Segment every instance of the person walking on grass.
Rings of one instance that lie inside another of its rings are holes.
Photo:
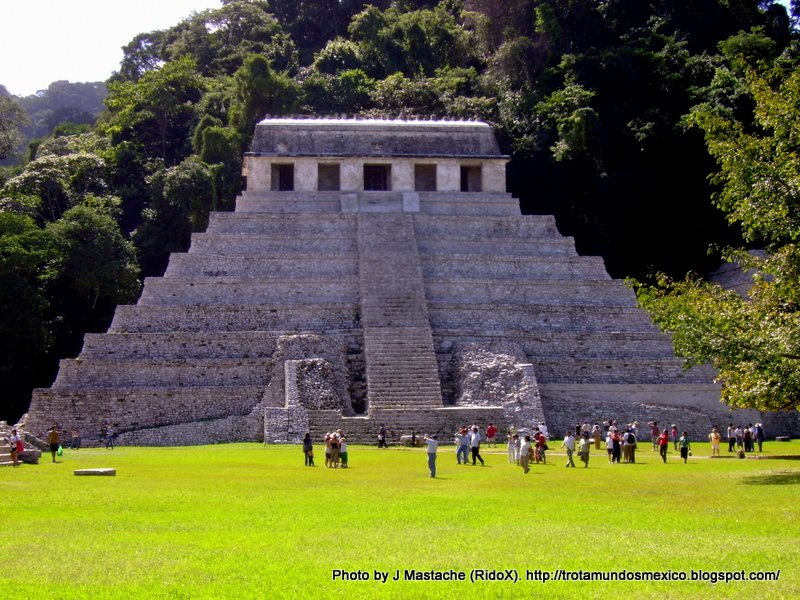
[[[522,468],[524,473],[527,474],[530,470],[529,466],[532,453],[533,453],[530,435],[524,435],[523,439],[520,446],[520,459],[519,463]]]
[[[579,449],[579,453],[580,459],[584,464],[585,468],[588,468],[590,449],[591,443],[590,445],[589,432],[587,431],[582,434],[580,442]]]
[[[686,463],[691,450],[690,449],[690,443],[688,433],[684,431],[678,442],[680,450],[680,455],[684,462]]]
[[[455,437],[455,441],[457,448],[457,464],[461,464],[468,465],[469,448],[470,438],[465,427],[461,427]]]
[[[427,444],[427,448],[428,466],[431,478],[436,478],[436,457],[438,446],[438,438],[435,434],[431,436],[425,436],[425,440]]]
[[[667,454],[669,442],[669,433],[667,429],[664,429],[662,433],[658,436],[657,441],[659,447],[659,451],[663,462],[666,463],[667,458]]]
[[[47,439],[51,453],[52,457],[52,462],[57,462],[56,459],[57,453],[60,446],[60,437],[56,425],[53,425],[48,431]]]
[[[309,432],[306,432],[303,441],[303,450],[305,458],[305,466],[314,466],[313,455],[313,445],[311,436]]]
[[[472,457],[472,465],[475,466],[476,464],[476,459],[480,461],[481,465],[484,466],[484,461],[480,454],[481,435],[477,426],[473,426],[472,433],[470,437],[470,441]]]
[[[575,448],[575,439],[571,431],[567,431],[564,439],[560,447],[566,449],[567,458],[567,462],[566,467],[575,467],[575,464],[573,460],[573,455]]]

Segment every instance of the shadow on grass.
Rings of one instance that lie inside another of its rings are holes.
[[[742,482],[747,485],[796,485],[800,484],[800,470],[796,471],[775,471],[762,474],[745,478]]]

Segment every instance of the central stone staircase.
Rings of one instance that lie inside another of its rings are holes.
[[[371,410],[382,409],[442,406],[442,397],[432,333],[427,312],[427,305],[412,217],[404,215],[363,215],[358,216],[359,285],[368,389],[368,404]]]

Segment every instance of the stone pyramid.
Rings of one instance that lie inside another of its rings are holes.
[[[148,279],[136,306],[119,306],[107,334],[87,335],[80,357],[63,361],[53,387],[35,391],[27,420],[28,431],[43,431],[53,423],[80,430],[87,439],[109,422],[116,425],[122,444],[169,445],[240,441],[296,441],[309,430],[317,441],[327,431],[342,429],[353,442],[373,442],[382,423],[395,437],[412,432],[444,434],[447,441],[459,425],[529,428],[544,421],[556,436],[579,422],[605,420],[674,423],[698,436],[729,421],[710,368],[685,369],[673,353],[670,337],[659,333],[623,282],[609,277],[600,258],[577,256],[572,239],[560,235],[551,216],[521,216],[518,202],[505,191],[505,163],[490,126],[478,122],[328,119],[267,119],[258,125],[251,152],[245,158],[246,191],[238,198],[235,213],[213,213],[206,232],[194,234],[188,253],[172,255],[164,277]],[[743,416],[754,422],[765,418],[755,413]]]

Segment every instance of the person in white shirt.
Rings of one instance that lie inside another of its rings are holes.
[[[476,459],[480,461],[481,465],[484,466],[484,460],[480,455],[480,451],[481,435],[477,426],[473,426],[472,433],[470,437],[470,441],[472,457],[472,463],[474,467],[476,464]]]
[[[575,448],[575,439],[573,435],[570,431],[567,431],[565,435],[564,441],[562,443],[561,447],[566,448],[567,458],[567,462],[566,467],[575,467],[575,464],[573,460],[573,455]]]
[[[520,465],[523,469],[524,473],[527,474],[530,470],[529,466],[531,450],[531,439],[530,435],[524,435],[523,439],[520,446]]]
[[[427,444],[428,465],[431,479],[436,477],[436,456],[438,445],[438,438],[436,434],[431,436],[425,436],[425,440]]]

